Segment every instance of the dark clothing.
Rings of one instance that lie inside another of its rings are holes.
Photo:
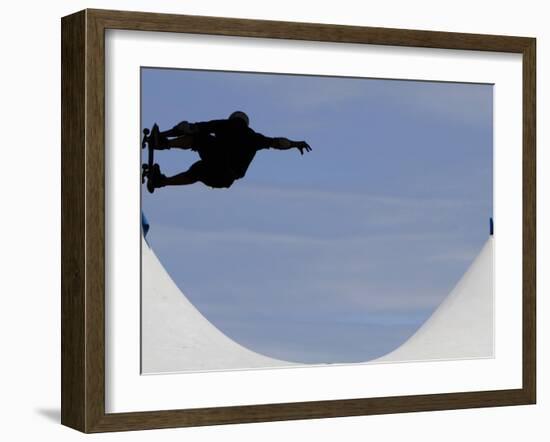
[[[244,177],[249,166],[258,150],[269,148],[272,144],[273,139],[256,132],[247,126],[243,120],[235,118],[234,119],[216,120],[191,124],[193,141],[193,150],[198,152],[201,160],[193,165],[192,169],[200,171],[205,178],[204,183],[212,187],[229,187],[237,179]]]
[[[210,162],[202,160],[199,160],[190,167],[189,172],[198,178],[198,180],[213,188],[229,188],[236,179],[232,173],[227,169],[215,162]]]

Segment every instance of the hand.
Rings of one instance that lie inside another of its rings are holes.
[[[303,141],[298,141],[300,142],[297,142],[295,147],[298,148],[302,156],[304,153],[304,149],[306,152],[310,152],[312,149],[307,142]]]

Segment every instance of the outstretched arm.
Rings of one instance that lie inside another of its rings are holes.
[[[294,141],[287,138],[281,137],[274,137],[276,138],[271,138],[269,143],[271,148],[282,150],[287,150],[293,148],[297,148],[303,156],[304,151],[308,152],[312,150],[308,143],[304,141]]]

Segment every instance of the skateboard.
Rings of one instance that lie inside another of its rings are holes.
[[[156,147],[158,142],[158,138],[159,130],[158,126],[155,122],[150,132],[147,128],[143,129],[142,150],[147,146],[148,150],[148,159],[147,163],[142,163],[142,183],[145,183],[145,179],[147,178],[147,182],[146,186],[148,191],[153,194],[154,188],[152,177],[154,166],[154,151]]]

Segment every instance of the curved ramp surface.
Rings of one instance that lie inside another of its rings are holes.
[[[412,337],[394,351],[371,362],[398,362],[428,360],[485,358],[494,356],[493,268],[494,240],[491,236],[467,271],[452,291],[424,324],[417,331]]]
[[[227,337],[204,317],[183,294],[168,274],[152,250],[142,237],[142,373],[147,374],[188,371],[221,370],[276,367],[298,365],[293,363],[270,358],[249,350]]]
[[[142,372],[146,374],[193,371],[223,370],[257,368],[269,368],[306,365],[274,359],[254,352],[240,345],[221,332],[200,313],[177,287],[147,243],[142,239]],[[417,361],[493,357],[493,325],[493,237],[490,237],[470,267],[455,287],[427,321],[401,346],[384,356],[367,363]]]

